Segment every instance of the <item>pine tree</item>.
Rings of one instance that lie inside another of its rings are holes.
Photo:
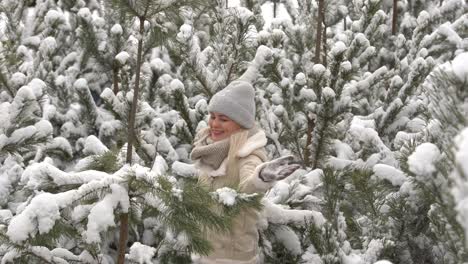
[[[207,254],[210,247],[202,235],[204,228],[227,229],[232,216],[244,206],[260,207],[260,198],[224,188],[208,194],[194,183],[195,171],[189,160],[191,144],[197,130],[206,126],[207,103],[212,95],[238,78],[252,82],[256,90],[257,120],[267,135],[269,157],[293,154],[303,161],[304,168],[274,186],[261,202],[264,206],[260,227],[262,259],[266,263],[373,263],[380,259],[401,263],[459,263],[467,261],[465,207],[466,171],[464,167],[466,108],[466,9],[462,0],[399,2],[396,35],[391,35],[391,3],[375,1],[324,2],[324,21],[318,25],[318,1],[276,1],[289,12],[291,20],[275,20],[266,29],[261,10],[266,1],[241,1],[238,7],[220,0],[207,5],[181,6],[195,1],[180,1],[164,10],[156,2],[86,1],[7,1],[0,2],[0,109],[2,114],[0,128],[0,257],[4,263],[113,263],[118,254],[118,216],[128,212],[128,245],[120,247],[126,250],[125,260],[131,263],[191,263],[191,253]],[[222,195],[237,196],[235,207],[223,205]],[[204,211],[207,205],[224,207],[223,215]],[[128,145],[128,127],[135,135]],[[132,166],[124,165],[130,154]],[[139,9],[146,4],[157,8]]]

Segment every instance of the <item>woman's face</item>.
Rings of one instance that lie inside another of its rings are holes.
[[[241,126],[234,121],[232,120],[228,117],[220,113],[215,112],[211,112],[210,115],[209,122],[208,122],[210,129],[210,135],[212,140],[215,141],[219,141],[229,137],[232,134],[236,132],[241,129]]]

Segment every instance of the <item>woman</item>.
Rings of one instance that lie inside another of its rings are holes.
[[[262,193],[269,189],[277,180],[287,177],[300,166],[292,163],[294,159],[290,156],[269,162],[264,148],[267,143],[266,134],[255,126],[255,113],[254,88],[246,81],[235,81],[213,96],[208,107],[210,113],[209,126],[197,134],[191,156],[199,170],[199,182],[211,191],[224,187],[236,188],[245,193]],[[234,219],[232,228],[229,232],[222,234],[212,232],[206,236],[214,247],[210,255],[201,259],[201,263],[215,263],[220,264],[225,263],[248,264],[258,263],[258,232],[256,226],[258,218],[258,212],[251,210],[245,210]]]

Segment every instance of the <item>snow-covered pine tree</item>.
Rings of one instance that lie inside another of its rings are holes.
[[[421,98],[421,85],[435,66],[451,57],[456,50],[466,48],[461,41],[466,32],[461,25],[467,18],[459,11],[451,23],[446,23],[438,30],[434,31],[440,23],[437,9],[422,12],[419,19],[420,27],[407,42],[401,34],[391,42],[382,40],[388,37],[388,18],[375,1],[356,3],[352,11],[361,14],[351,25],[351,30],[335,35],[331,43],[345,42],[345,57],[349,62],[348,71],[336,71],[324,80],[334,83],[339,93],[348,95],[350,108],[344,115],[344,122],[338,123],[337,115],[325,116],[328,131],[337,123],[341,136],[331,133],[324,134],[332,140],[327,153],[318,167],[324,169],[328,166],[330,170],[314,172],[322,175],[322,183],[311,185],[307,193],[297,183],[274,188],[270,195],[276,200],[294,208],[307,207],[317,209],[323,213],[327,220],[321,230],[308,225],[313,235],[303,242],[302,253],[287,243],[275,248],[281,253],[272,257],[298,261],[298,254],[302,254],[302,260],[326,263],[353,261],[372,263],[381,257],[397,262],[420,263],[438,263],[442,259],[452,264],[464,259],[461,246],[455,242],[459,237],[449,230],[458,230],[450,197],[446,176],[441,175],[438,179],[425,179],[425,184],[442,187],[436,193],[443,194],[438,202],[430,197],[423,187],[408,182],[415,182],[415,174],[405,169],[406,159],[418,145],[431,140],[431,136],[413,142],[413,148],[408,148],[412,135],[423,134],[434,128],[434,122],[429,122]],[[299,135],[303,140],[273,140],[272,148],[281,151],[285,144],[292,144],[285,148],[301,153],[300,143],[304,144],[307,122],[305,116],[300,122],[291,116],[307,109],[304,105],[309,102],[319,102],[316,90],[313,97],[301,104],[290,104],[294,97],[291,85],[291,69],[299,69],[308,63],[313,68],[310,59],[300,64],[296,64],[302,56],[295,55],[295,60],[286,60],[284,54],[291,55],[292,51],[286,52],[291,44],[287,23],[282,22],[273,32],[260,34],[262,43],[276,48],[274,64],[264,76],[271,79],[264,87],[266,100],[262,99],[265,113],[261,120],[264,127],[276,132],[291,124],[298,124],[284,135]],[[439,10],[453,10],[461,5],[461,1],[451,1],[444,4]],[[313,75],[301,74],[296,76],[296,82],[306,86],[304,79]],[[364,46],[365,51],[348,46],[354,35],[354,41]],[[317,241],[326,241],[333,235],[332,242],[325,247]],[[436,228],[441,226],[447,226],[448,236]],[[393,110],[387,109],[395,100],[405,103],[393,106]],[[305,174],[297,178],[307,185],[308,180]],[[297,200],[296,195],[302,195],[302,203],[296,204]],[[311,149],[314,154],[320,144],[314,144]],[[334,195],[327,190],[340,189]],[[446,215],[441,218],[438,212],[445,211]],[[426,23],[424,18],[428,18],[432,23]],[[299,228],[304,233],[306,225]],[[291,236],[290,241],[299,241]],[[318,114],[317,123],[322,118]],[[299,45],[303,49],[308,45]],[[271,102],[274,108],[270,112]],[[314,134],[316,140],[321,138]],[[414,238],[417,232],[422,233]],[[303,37],[306,33],[297,35]]]
[[[207,253],[210,247],[202,235],[203,226],[222,231],[226,229],[232,216],[244,206],[259,207],[259,195],[238,195],[232,190],[220,190],[213,196],[194,184],[178,185],[176,178],[159,175],[164,172],[164,159],[159,159],[160,170],[157,172],[141,166],[125,166],[113,173],[108,173],[91,170],[74,173],[64,172],[47,163],[37,163],[28,167],[21,175],[21,185],[24,191],[41,191],[29,201],[21,205],[21,209],[10,219],[6,218],[8,225],[6,232],[1,234],[3,262],[8,263],[14,260],[31,263],[39,262],[54,263],[63,263],[67,261],[82,263],[113,263],[116,253],[116,218],[121,211],[128,211],[131,216],[131,231],[135,243],[130,250],[129,259],[140,263],[137,258],[157,258],[165,263],[180,259],[190,259],[190,252]],[[226,213],[222,215],[206,210],[206,205],[212,205],[218,201]],[[229,196],[234,200],[224,200]],[[132,249],[138,252],[132,254]]]
[[[189,252],[206,250],[207,246],[198,235],[203,224],[225,227],[226,222],[214,214],[207,223],[199,213],[200,203],[212,203],[207,194],[193,187],[191,179],[178,179],[169,175],[193,176],[192,167],[186,164],[194,131],[207,124],[203,121],[210,96],[236,78],[245,78],[254,82],[257,94],[260,124],[268,131],[270,157],[293,153],[310,165],[277,184],[266,196],[261,241],[265,263],[373,263],[379,259],[387,259],[397,263],[459,263],[467,260],[463,244],[466,231],[464,206],[466,178],[463,165],[465,116],[463,74],[453,79],[449,69],[437,66],[466,52],[466,6],[460,0],[399,2],[402,13],[398,36],[390,36],[391,15],[378,9],[388,10],[381,1],[325,2],[325,33],[321,32],[321,54],[315,54],[317,2],[308,1],[278,1],[290,12],[291,20],[274,20],[271,28],[263,29],[262,6],[266,1],[241,1],[241,8],[221,0],[205,9],[169,9],[170,14],[147,18],[142,35],[137,20],[97,1],[7,1],[1,3],[0,85],[2,114],[2,135],[0,182],[0,232],[2,236],[0,256],[5,264],[15,261],[65,263],[114,262],[118,240],[115,216],[128,209],[130,219],[130,240],[133,244],[126,257],[129,262],[190,262]],[[137,72],[136,67],[138,40],[143,40],[141,67],[141,93],[137,110],[134,167],[124,166],[128,119]],[[212,197],[235,196],[231,190],[220,190]],[[101,208],[105,213],[104,222],[94,221]],[[184,222],[180,212],[201,225]],[[32,223],[29,229],[17,229],[19,223]],[[252,206],[258,206],[257,198],[240,195],[236,198],[254,198]],[[463,65],[463,55],[452,63]],[[322,64],[314,64],[315,55],[321,58]],[[22,119],[17,113],[30,113]]]
[[[3,71],[6,80],[2,97],[2,109],[11,115],[5,116],[2,131],[2,196],[1,226],[2,244],[0,250],[3,264],[18,261],[32,263],[62,263],[67,262],[90,263],[113,263],[118,237],[115,232],[116,216],[123,212],[130,212],[131,239],[134,244],[126,259],[138,263],[154,258],[164,262],[190,261],[190,252],[207,253],[210,247],[202,237],[202,228],[213,227],[221,231],[227,227],[230,219],[244,206],[259,207],[258,196],[246,196],[231,190],[221,190],[217,193],[209,194],[190,182],[178,183],[175,178],[162,175],[169,173],[163,155],[171,162],[188,156],[186,150],[175,151],[172,143],[166,136],[165,124],[176,125],[180,109],[160,109],[145,100],[140,104],[136,122],[142,138],[136,145],[139,156],[134,156],[137,162],[148,167],[122,167],[125,156],[124,139],[132,95],[130,91],[136,71],[129,54],[135,55],[135,31],[124,29],[112,19],[112,9],[104,8],[97,2],[56,3],[38,1],[36,5],[22,11],[31,14],[26,17],[23,13],[6,21],[10,25],[23,25],[25,19],[34,17],[34,34],[44,34],[46,38],[37,40],[38,46],[19,45],[30,40],[11,37],[12,42],[24,57],[23,61],[10,60],[15,53],[6,48],[2,39],[2,53],[7,54],[6,69],[18,69],[18,73]],[[143,68],[159,71],[161,64],[169,74],[167,58],[152,47],[161,41],[158,37],[178,28],[176,16],[181,9],[176,7],[158,15],[166,15],[153,21],[156,30],[148,30],[142,58]],[[205,208],[217,200],[225,210],[225,216],[207,213]],[[65,38],[61,31],[53,31],[53,24],[41,25],[43,20],[65,26],[61,29],[72,35]],[[154,83],[144,81],[144,97],[154,95]],[[179,90],[181,82],[174,79],[171,86]],[[169,17],[177,25],[160,23]],[[100,220],[101,209],[105,210],[106,216]],[[13,2],[8,2],[9,7],[16,7]],[[18,8],[26,6],[21,1]]]

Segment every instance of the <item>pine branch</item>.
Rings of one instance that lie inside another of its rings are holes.
[[[3,69],[4,65],[0,62],[0,83],[8,94],[12,97],[14,97],[16,93],[13,89],[9,84],[8,82],[8,78],[5,73],[4,75]]]
[[[163,177],[158,177],[154,182],[146,180],[142,178],[132,178],[129,182],[129,189],[137,192],[130,195],[140,197],[143,203],[142,212],[142,218],[153,217],[161,220],[167,227],[177,233],[182,232],[186,233],[191,242],[188,248],[189,252],[196,252],[205,255],[211,250],[211,246],[204,236],[204,229],[210,229],[219,232],[225,232],[231,224],[232,218],[245,208],[251,208],[255,210],[261,209],[260,196],[256,195],[246,200],[240,199],[236,205],[231,207],[225,206],[217,206],[211,194],[197,184],[186,182],[180,192],[180,196],[174,194],[179,192],[174,191],[175,186],[169,181]],[[161,205],[157,208],[145,202],[149,198],[145,198],[145,194],[160,200]],[[215,207],[221,209],[221,213],[211,209]],[[160,208],[164,208],[162,212]]]
[[[96,59],[97,63],[104,68],[104,72],[108,72],[112,70],[112,60],[106,57],[99,51],[98,46],[98,40],[92,24],[87,21],[83,19],[78,20],[81,29],[81,33],[79,36],[83,45],[85,46],[83,57],[80,68],[84,68],[88,58],[92,57]]]
[[[108,151],[104,153],[93,157],[93,160],[87,168],[89,170],[94,170],[101,171],[109,173],[113,173],[117,171],[121,167],[119,163],[118,165],[118,160],[117,153],[112,151]]]

